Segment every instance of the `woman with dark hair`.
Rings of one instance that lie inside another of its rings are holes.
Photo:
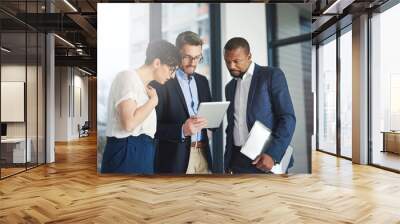
[[[162,40],[149,43],[147,48],[145,64],[134,70],[120,72],[113,81],[110,91],[108,102],[107,128],[106,133],[107,137],[107,141],[103,155],[101,170],[102,173],[127,173],[150,174],[154,174],[154,164],[155,148],[153,139],[156,131],[157,121],[155,108],[158,103],[158,97],[155,89],[148,85],[153,79],[163,85],[169,79],[175,77],[175,71],[180,61],[180,55],[176,47],[167,41]]]

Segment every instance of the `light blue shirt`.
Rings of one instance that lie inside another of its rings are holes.
[[[190,116],[194,116],[197,115],[199,102],[197,87],[196,82],[193,76],[190,80],[188,77],[189,76],[185,74],[184,71],[179,68],[176,72],[176,76],[179,83],[184,96],[187,108]],[[201,140],[201,133],[199,133],[196,135],[191,136],[191,140],[192,142]],[[182,138],[184,138],[183,129],[182,130]],[[193,107],[192,104],[192,100],[193,102]]]

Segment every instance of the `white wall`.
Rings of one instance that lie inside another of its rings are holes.
[[[55,127],[55,141],[67,141],[68,137],[68,127],[67,123],[68,111],[68,98],[69,100],[68,92],[69,78],[66,74],[68,73],[68,67],[56,67],[55,70]]]
[[[245,3],[233,4],[227,3],[225,4],[221,4],[221,53],[222,57],[221,61],[222,71],[222,84],[221,91],[224,100],[225,98],[225,85],[232,79],[226,67],[223,56],[223,48],[228,40],[234,37],[244,37],[249,43],[253,61],[260,65],[267,65],[267,48],[266,25],[265,3]],[[225,151],[226,140],[225,131],[223,133],[223,150]],[[226,130],[227,121],[225,116],[222,130]]]
[[[73,86],[74,84],[74,90],[72,98],[74,99],[74,103],[75,105],[73,109],[76,112],[72,114],[73,116],[72,123],[71,128],[72,126],[71,132],[72,138],[78,138],[79,136],[78,130],[77,127],[79,123],[81,126],[86,122],[84,121],[88,121],[88,79],[87,75],[86,77],[81,76],[82,73],[78,74],[76,74],[77,70],[75,70],[74,81]],[[78,90],[80,90],[80,98],[79,100],[79,95]],[[81,112],[80,114],[79,108],[81,106]],[[80,103],[77,101],[81,101]]]
[[[261,3],[250,3],[231,4],[227,3],[225,4],[221,4],[221,38],[222,68],[222,80],[223,88],[220,90],[224,91],[225,84],[231,80],[231,77],[224,63],[223,54],[223,48],[228,40],[234,37],[244,37],[249,43],[253,61],[260,65],[267,65],[267,48],[265,4]]]
[[[67,67],[56,67],[55,98],[55,122],[56,126],[55,130],[55,141],[67,141],[79,138],[78,128],[78,124],[83,125],[88,119],[88,78],[81,75],[84,74],[75,68]],[[82,105],[82,114],[80,114],[79,105]],[[79,101],[79,88],[81,96]]]
[[[26,70],[29,75],[36,72],[36,67],[30,66],[25,67],[25,65],[9,64],[7,65],[2,65],[1,70],[1,81],[8,82],[6,81],[13,82],[24,82],[26,85]],[[27,122],[25,121],[23,122],[7,122],[7,137],[25,137],[25,130]],[[33,108],[27,108],[27,112],[29,112],[27,115],[28,122],[30,122],[28,126],[28,137],[32,130],[36,130],[36,125],[34,128],[31,122],[34,121],[36,122],[37,116],[31,110]],[[36,99],[36,89],[27,88],[27,93],[28,99],[26,99],[28,106],[32,101]],[[1,108],[1,110],[8,110],[11,108]],[[29,80],[29,84],[32,85],[31,80]],[[33,106],[36,108],[36,102]],[[36,80],[34,84],[36,86]],[[24,110],[24,108],[21,109]]]
[[[2,65],[1,68],[1,81],[4,82],[10,81],[11,82],[25,82],[26,84],[26,69],[31,70],[31,67],[26,68],[25,65],[11,64],[7,64],[9,65]],[[25,137],[25,122],[8,122],[7,129],[7,133],[8,137]],[[6,110],[9,108],[1,108],[1,110]]]

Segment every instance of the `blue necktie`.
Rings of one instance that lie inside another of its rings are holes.
[[[197,114],[197,110],[195,110],[195,104],[193,98],[193,96],[191,88],[190,83],[193,77],[190,75],[188,78],[189,92],[190,92],[191,100],[191,105],[190,103],[193,112],[196,116]]]
[[[190,91],[191,101],[191,108],[194,114],[197,115],[197,108],[195,111],[195,104],[193,98],[193,96],[191,88],[190,83],[193,77],[191,76],[193,75],[189,75],[188,77],[189,93]],[[199,133],[196,133],[196,142],[199,138],[199,134],[198,136]]]

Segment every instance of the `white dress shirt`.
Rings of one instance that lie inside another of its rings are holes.
[[[252,61],[248,69],[241,79],[237,79],[237,83],[235,92],[234,107],[234,126],[233,130],[234,144],[236,146],[243,146],[246,141],[248,137],[249,131],[247,125],[247,112],[246,114],[247,106],[248,96],[255,65]]]
[[[145,104],[149,99],[144,84],[140,78],[136,71],[123,71],[118,74],[115,78],[111,86],[110,92],[108,100],[107,115],[107,121],[106,136],[120,138],[124,138],[130,136],[138,136],[142,134],[145,134],[153,138],[156,131],[157,118],[155,109],[152,110],[142,123],[138,125],[135,129],[129,132],[124,129],[122,125],[118,111],[118,106],[122,101],[130,99],[135,101],[137,104],[137,108]]]

